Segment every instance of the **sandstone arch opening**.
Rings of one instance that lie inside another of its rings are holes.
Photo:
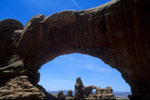
[[[96,94],[96,89],[93,89],[92,92],[94,94]]]
[[[51,91],[68,90],[74,90],[74,87],[76,78],[80,76],[82,79],[85,86],[94,85],[104,88],[108,86],[110,86],[115,90],[113,91],[127,92],[131,92],[130,89],[129,85],[126,83],[125,82],[120,73],[120,72],[106,64],[100,59],[89,55],[78,53],[70,53],[72,54],[68,54],[62,55],[57,57],[51,61],[47,63],[41,67],[40,72],[41,76],[39,84],[43,86],[47,91]]]
[[[1,87],[0,88],[0,99],[12,98],[15,99],[24,99],[29,98],[34,96],[37,99],[42,99],[47,98],[41,88],[37,86],[39,75],[37,71],[43,64],[52,59],[58,55],[62,54],[69,53],[69,51],[77,52],[82,51],[87,54],[92,54],[101,59],[106,63],[119,70],[126,82],[130,84],[132,92],[131,100],[150,100],[150,82],[149,78],[150,74],[150,69],[149,67],[150,63],[149,58],[150,60],[150,38],[149,29],[150,23],[149,19],[150,15],[148,10],[149,6],[149,0],[111,0],[110,2],[102,6],[91,9],[80,11],[69,11],[59,12],[52,15],[53,16],[46,17],[43,15],[39,15],[35,16],[27,23],[25,27],[17,20],[8,19],[0,21],[1,44],[0,48],[1,52],[0,58],[0,76],[2,80],[0,83]],[[12,91],[17,90],[12,96]],[[27,88],[27,85],[31,87],[33,88]],[[25,84],[26,81],[29,84]],[[22,94],[19,92],[22,91]]]

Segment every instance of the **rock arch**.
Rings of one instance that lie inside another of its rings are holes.
[[[149,21],[150,14],[148,11],[149,5],[149,1],[135,0],[113,0],[108,3],[98,7],[91,9],[80,11],[65,11],[54,14],[46,18],[44,15],[36,15],[28,22],[24,28],[22,24],[16,20],[8,19],[0,21],[0,52],[0,77],[3,81],[0,81],[0,98],[4,99],[11,98],[30,98],[36,97],[33,99],[53,97],[46,93],[46,92],[42,87],[37,85],[37,83],[39,80],[39,75],[38,70],[40,66],[54,58],[62,54],[77,52],[91,55],[97,57],[101,59],[106,63],[120,71],[122,75],[125,80],[131,87],[132,93],[131,100],[148,100],[150,97],[150,85],[149,75],[150,71],[148,66],[150,65],[149,58],[150,60],[150,44],[149,33],[150,19]],[[8,86],[18,90],[14,92],[19,96],[14,97],[12,90],[8,90]],[[24,91],[28,89],[29,91],[23,92],[28,94],[25,95],[18,91]],[[16,85],[14,87],[13,85],[15,81]],[[8,94],[5,94],[7,89]],[[33,87],[31,89],[26,87]],[[30,90],[35,92],[29,92]],[[19,85],[20,90],[18,88]]]

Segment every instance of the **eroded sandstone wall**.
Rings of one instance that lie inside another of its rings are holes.
[[[150,97],[150,82],[149,78],[150,74],[150,67],[149,69],[150,61],[150,36],[149,32],[150,20],[150,9],[149,7],[150,1],[146,0],[112,0],[111,2],[95,8],[81,11],[65,11],[56,13],[46,18],[44,15],[36,15],[28,22],[24,28],[22,24],[16,20],[8,19],[0,21],[0,79],[1,77],[0,86],[0,98],[25,98],[22,92],[29,97],[34,93],[35,97],[42,98],[53,97],[49,96],[43,88],[37,85],[40,76],[38,70],[43,64],[62,54],[71,53],[75,52],[88,54],[99,58],[103,60],[107,64],[108,64],[119,71],[126,82],[131,86],[132,93],[131,100],[148,100]],[[19,80],[21,83],[17,86],[13,86],[14,82],[16,82],[16,85]],[[29,90],[23,90],[32,85],[33,89]],[[13,97],[13,94],[18,94],[19,92],[19,97]],[[18,90],[20,84],[25,85]],[[27,82],[27,87],[24,83],[24,81]]]

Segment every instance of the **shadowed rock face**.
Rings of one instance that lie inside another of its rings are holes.
[[[121,72],[122,76],[126,82],[130,85],[132,93],[131,100],[150,100],[150,82],[149,78],[150,74],[150,38],[149,29],[150,23],[149,0],[112,0],[111,2],[95,8],[81,11],[65,11],[54,14],[46,18],[44,15],[36,15],[28,22],[24,28],[22,24],[16,20],[8,19],[0,21],[0,79],[1,77],[0,86],[0,99],[5,99],[10,97],[15,99],[22,98],[29,97],[32,95],[42,98],[52,97],[47,94],[43,88],[37,85],[40,76],[38,70],[43,64],[62,54],[71,53],[77,52],[91,55],[101,59],[107,64]],[[14,81],[22,83],[21,91],[16,88],[21,85],[15,86],[12,85]],[[24,90],[29,86],[33,87],[34,92]],[[20,94],[16,98],[15,94]],[[25,80],[28,84],[24,84]],[[16,91],[13,92],[14,88]],[[25,77],[22,79],[21,77]],[[24,94],[23,96],[22,91]]]
[[[83,97],[83,90],[84,86],[80,77],[79,76],[76,80],[75,87],[75,99],[82,99]]]

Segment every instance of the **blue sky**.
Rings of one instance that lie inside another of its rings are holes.
[[[40,68],[41,78],[39,84],[40,84],[47,89],[46,90],[50,91],[61,90],[66,90],[70,89],[74,90],[74,86],[76,78],[80,76],[82,79],[85,86],[90,85],[95,85],[104,88],[107,86],[112,86],[115,92],[116,91],[130,91],[130,88],[128,84],[127,85],[121,76],[121,75],[118,71],[105,64],[99,59],[88,55],[76,53],[72,53],[74,54],[70,54],[62,55],[42,66],[41,70]],[[37,14],[43,14],[47,16],[48,16],[56,12],[62,11],[65,10],[81,10],[96,7],[105,3],[109,1],[110,0],[1,0],[0,7],[0,20],[6,19],[7,18],[11,18],[19,20],[19,21],[25,25],[28,20],[33,16]]]
[[[121,76],[120,72],[119,72],[115,69],[112,68],[108,65],[107,65],[101,60],[95,57],[88,55],[76,53],[71,53],[73,54],[67,54],[57,57],[51,61],[41,67],[43,68],[40,69],[40,73],[42,73],[40,83],[38,83],[43,85],[47,90],[54,90],[52,91],[59,90],[66,90],[70,89],[74,90],[74,86],[76,79],[76,78],[80,76],[85,86],[91,85],[95,85],[99,87],[104,88],[107,86],[112,86],[115,92],[116,91],[130,91],[130,87],[125,82]]]
[[[43,14],[47,16],[48,16],[56,12],[66,10],[81,10],[95,7],[104,3],[108,2],[110,0],[1,0],[0,7],[0,20],[7,18],[13,18],[18,20],[24,24],[33,16],[37,14]]]

